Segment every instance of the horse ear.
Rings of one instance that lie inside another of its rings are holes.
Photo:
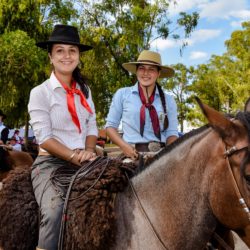
[[[201,109],[203,113],[206,117],[210,125],[224,138],[228,136],[231,136],[235,127],[233,122],[232,122],[221,113],[212,108],[205,104],[201,102],[201,100],[197,97],[195,97],[195,98]]]
[[[244,111],[245,112],[250,112],[250,99],[249,97],[245,104]]]

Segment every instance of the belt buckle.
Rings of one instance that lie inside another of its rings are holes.
[[[154,142],[149,142],[148,147],[149,151],[154,152],[156,152],[160,150],[161,148],[161,146],[159,142],[156,142],[152,141]]]

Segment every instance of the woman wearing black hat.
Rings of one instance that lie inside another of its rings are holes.
[[[48,41],[37,43],[37,46],[48,51],[51,65],[53,65],[53,71],[49,79],[31,91],[28,107],[29,113],[31,118],[30,122],[33,128],[36,139],[39,145],[39,154],[33,165],[31,178],[36,199],[40,207],[41,217],[39,235],[38,249],[43,249],[52,250],[57,249],[63,205],[63,201],[53,187],[50,181],[50,175],[56,169],[65,166],[65,163],[72,167],[71,163],[80,166],[82,161],[94,159],[96,142],[98,132],[96,124],[95,108],[92,99],[90,90],[81,74],[78,67],[80,54],[79,52],[90,50],[92,47],[80,43],[78,32],[75,27],[66,25],[56,25]]]

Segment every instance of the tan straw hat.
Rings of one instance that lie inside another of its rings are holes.
[[[123,68],[130,72],[135,74],[136,73],[137,65],[140,64],[154,65],[159,67],[161,71],[160,72],[160,78],[172,77],[174,74],[174,69],[171,68],[167,66],[162,65],[161,57],[159,53],[147,50],[145,50],[141,52],[136,62],[132,62],[124,63],[122,64]]]

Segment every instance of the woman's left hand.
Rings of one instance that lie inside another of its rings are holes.
[[[81,163],[85,161],[91,161],[95,159],[96,157],[96,153],[91,151],[85,150],[81,150],[78,154],[78,159],[80,162]]]

